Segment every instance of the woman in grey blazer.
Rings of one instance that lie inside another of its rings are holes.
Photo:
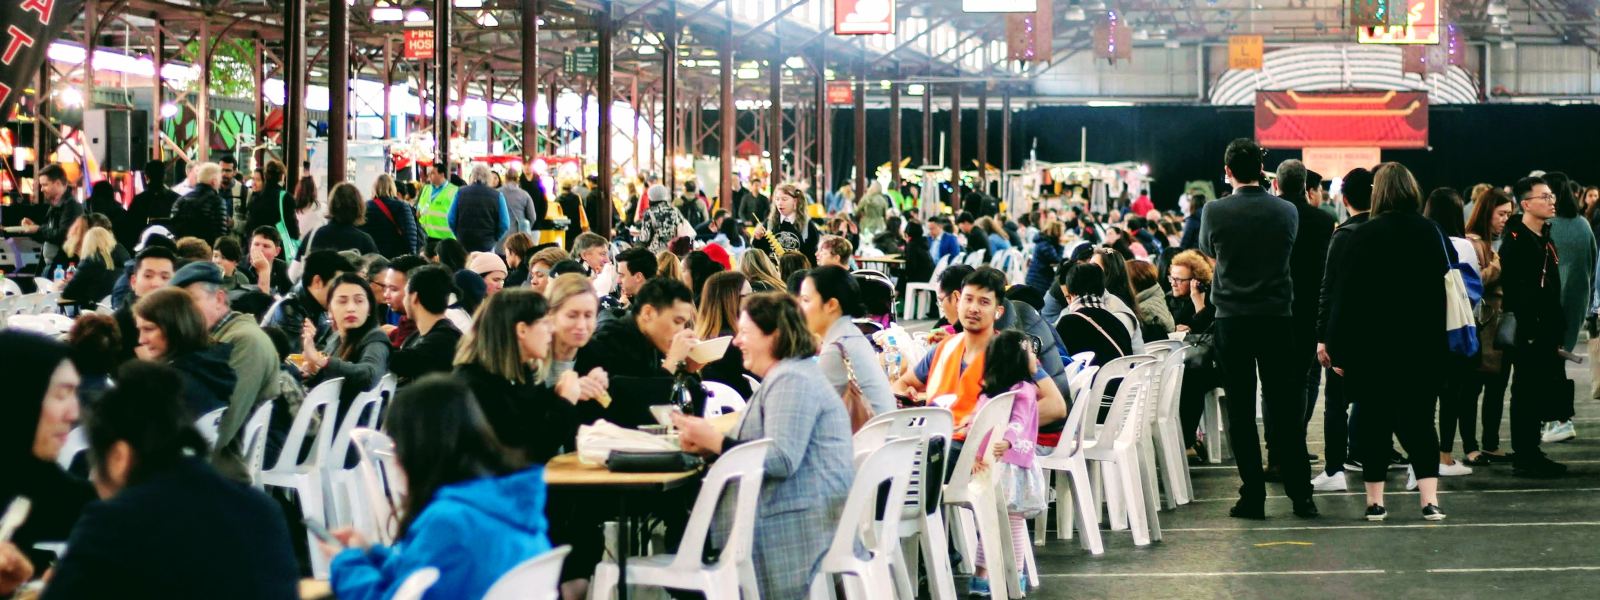
[[[754,535],[754,560],[762,598],[802,598],[831,539],[854,473],[849,418],[841,400],[813,359],[817,346],[794,300],[780,291],[752,295],[744,301],[734,343],[743,351],[745,368],[764,380],[730,434],[724,436],[703,419],[681,415],[674,418],[684,450],[714,457],[745,441],[769,437],[776,444],[764,463],[765,474]],[[712,530],[713,545],[719,545],[726,539],[732,523],[732,502],[721,502]]]
[[[845,358],[848,358],[863,397],[875,415],[890,412],[897,407],[888,379],[880,365],[877,354],[871,343],[855,325],[852,318],[862,314],[860,285],[851,274],[843,268],[829,265],[812,269],[803,280],[798,300],[809,331],[819,339],[819,366],[836,392],[842,396],[848,384],[849,374],[845,367]]]

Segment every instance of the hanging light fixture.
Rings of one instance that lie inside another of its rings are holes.
[[[476,22],[481,26],[487,28],[494,28],[499,26],[499,21],[491,11],[482,11],[477,17]]]
[[[370,17],[373,22],[397,22],[405,19],[405,11],[401,8],[392,4],[386,0],[378,0],[370,11]]]
[[[405,13],[405,22],[413,24],[417,24],[430,22],[431,18],[426,8],[426,0],[419,0]]]
[[[457,8],[480,8],[484,5],[482,0],[453,0],[453,6]]]

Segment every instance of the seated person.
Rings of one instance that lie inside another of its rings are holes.
[[[293,286],[288,273],[288,266],[283,257],[283,247],[276,228],[269,226],[262,226],[252,232],[248,255],[238,266],[241,273],[261,292],[270,295],[277,296],[288,294]]]
[[[344,548],[322,543],[317,550],[330,557],[331,585],[338,599],[347,600],[389,599],[413,572],[426,567],[436,568],[440,574],[427,596],[442,598],[481,598],[501,576],[524,561],[550,551],[545,514],[545,490],[543,466],[525,467],[508,454],[495,436],[467,385],[444,374],[429,375],[397,394],[389,410],[385,429],[394,441],[397,461],[410,490],[397,513],[400,517],[396,542],[390,546],[375,546],[348,527],[333,532]],[[293,585],[293,575],[284,580]]]
[[[314,339],[319,343],[327,335],[329,328],[326,317],[330,285],[339,275],[354,272],[354,267],[348,259],[333,251],[316,251],[306,257],[301,284],[269,310],[263,322],[263,328],[271,327],[281,330],[290,340],[289,353],[301,353],[308,348],[314,349],[317,344],[305,345],[303,341],[302,330],[305,323],[309,322],[314,329]]]
[[[1105,308],[1103,298],[1106,293],[1104,275],[1100,267],[1091,263],[1064,266],[1058,280],[1068,302],[1066,310],[1055,326],[1069,356],[1091,351],[1094,355],[1090,365],[1103,366],[1113,360],[1133,353],[1131,335],[1122,321]]]
[[[392,346],[378,324],[375,314],[376,301],[366,280],[352,273],[343,273],[327,286],[326,296],[329,315],[333,324],[320,349],[316,345],[316,328],[309,319],[302,324],[301,338],[303,357],[300,363],[302,373],[307,379],[307,389],[336,378],[343,378],[339,414],[343,417],[345,411],[358,394],[375,388],[386,373]]]
[[[256,289],[256,282],[252,280],[239,269],[243,256],[243,251],[238,239],[231,236],[225,236],[218,239],[213,246],[213,255],[211,261],[223,270],[224,288],[230,295]]]
[[[575,368],[579,373],[588,373],[598,366],[609,375],[611,402],[605,412],[604,419],[623,426],[633,427],[656,422],[647,408],[651,405],[683,401],[673,396],[675,387],[681,379],[694,379],[701,366],[689,360],[689,352],[701,339],[690,326],[694,319],[695,309],[689,289],[681,281],[657,277],[641,286],[627,315],[601,323],[591,340],[577,352]],[[699,385],[688,384],[677,388],[690,394],[693,412],[698,412],[703,402],[703,391]]]
[[[462,333],[444,314],[448,307],[449,296],[456,291],[450,273],[442,267],[431,265],[417,268],[402,276],[406,278],[403,304],[405,313],[414,324],[414,333],[405,339],[390,356],[389,369],[398,379],[399,384],[403,386],[429,373],[450,371]]]
[[[81,415],[79,397],[81,379],[65,345],[49,337],[16,329],[0,330],[0,379],[6,383],[4,398],[0,403],[0,474],[0,507],[9,506],[15,497],[27,496],[33,505],[28,519],[16,529],[11,540],[18,548],[17,565],[29,564],[33,573],[42,575],[55,559],[54,554],[33,548],[36,543],[65,541],[84,508],[96,495],[90,483],[61,469],[57,461],[68,436]]]
[[[134,303],[139,299],[149,295],[167,285],[175,274],[177,258],[171,249],[163,246],[153,246],[140,251],[133,261],[133,274],[130,280],[131,294],[126,303],[113,314],[122,337],[122,347],[118,357],[118,363],[135,358],[134,354],[139,342],[134,314]]]

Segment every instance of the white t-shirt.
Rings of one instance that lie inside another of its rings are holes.
[[[1459,262],[1466,264],[1472,267],[1473,271],[1481,277],[1482,273],[1475,250],[1469,239],[1459,237],[1450,237],[1451,244],[1455,249],[1459,257]]]

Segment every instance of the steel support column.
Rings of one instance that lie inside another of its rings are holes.
[[[391,139],[392,123],[392,110],[391,95],[394,69],[393,62],[393,51],[394,41],[385,34],[383,53],[383,90],[382,106],[383,120],[381,139]]]
[[[434,100],[433,129],[435,137],[435,161],[449,166],[449,150],[452,127],[448,114],[448,107],[450,103],[451,45],[451,0],[433,0],[434,26],[434,76],[433,94]],[[300,2],[305,0],[292,0]]]
[[[935,164],[935,157],[933,127],[933,114],[932,91],[931,86],[925,85],[921,99],[922,113],[922,164],[926,166]]]
[[[154,36],[155,40],[152,56],[153,70],[155,75],[152,79],[152,109],[149,117],[150,129],[148,140],[152,155],[146,158],[161,159],[165,156],[161,139],[163,117],[161,111],[167,101],[164,80],[160,75],[165,63],[165,34],[163,22],[157,20]],[[258,38],[254,61],[255,95],[257,137],[259,138],[262,124],[262,96],[260,92],[264,78],[261,73],[264,67],[262,43]]]
[[[85,12],[85,35],[83,44],[85,49],[85,57],[83,62],[84,76],[83,108],[87,110],[97,107],[94,93],[95,81],[95,75],[94,54],[97,46],[95,33],[99,26],[98,0],[86,0],[83,8]]]
[[[521,132],[522,148],[521,154],[530,164],[533,157],[537,155],[538,126],[536,116],[536,102],[539,90],[538,68],[539,64],[538,37],[538,0],[520,0],[521,10],[520,22],[522,39],[521,90],[523,123]],[[548,99],[552,106],[554,99]]]
[[[559,94],[558,86],[552,76],[552,80],[547,84],[546,89],[547,116],[548,120],[547,125],[549,129],[546,134],[546,141],[545,154],[555,157],[558,147],[559,131],[556,99]],[[555,182],[552,175],[552,184]]]
[[[495,149],[495,121],[493,116],[488,109],[494,105],[496,99],[495,94],[495,83],[492,71],[484,80],[484,97],[486,104],[485,126],[486,132],[486,137],[484,149],[486,155],[491,155],[496,154]]]
[[[678,51],[678,39],[680,32],[678,21],[676,0],[668,0],[663,31],[662,82],[663,89],[662,104],[663,126],[663,182],[671,195],[676,189],[676,176],[674,159],[679,147],[680,123],[678,110],[677,71],[679,62]]]
[[[199,42],[199,54],[201,59],[199,85],[195,106],[196,137],[195,142],[196,149],[195,160],[200,163],[210,161],[210,142],[211,120],[209,112],[209,99],[212,80],[212,44],[209,19],[203,18],[200,23]],[[86,106],[92,105],[92,99],[86,101]]]
[[[998,167],[1000,171],[1000,198],[1006,199],[1009,192],[1009,177],[1008,172],[1011,162],[1011,134],[1012,100],[1011,90],[1007,88],[1002,93],[1001,143],[1002,143],[1000,163]],[[1007,202],[1009,210],[1012,203],[1019,199],[1014,198]]]
[[[960,206],[959,189],[961,178],[962,163],[961,132],[961,91],[959,83],[951,87],[951,104],[949,143],[949,167],[951,171],[951,176],[952,212],[957,212]]]
[[[719,184],[717,202],[722,208],[731,211],[732,205],[732,177],[736,138],[738,134],[736,127],[736,110],[733,99],[734,59],[734,23],[732,9],[732,2],[724,2],[724,13],[726,26],[721,46],[720,59],[721,68],[719,80]]]
[[[980,88],[978,96],[978,106],[976,128],[976,139],[977,143],[976,156],[978,167],[978,176],[976,188],[983,193],[987,193],[988,137],[987,117],[988,105],[988,86],[985,82]]]
[[[771,105],[768,114],[769,123],[768,146],[771,168],[767,178],[768,189],[764,191],[770,198],[782,175],[783,125],[784,114],[782,89],[784,60],[781,50],[781,38],[774,42],[773,54],[769,62],[769,100]],[[753,193],[763,193],[759,189]]]
[[[898,191],[902,183],[901,164],[903,151],[902,144],[901,93],[903,84],[894,81],[889,88],[890,107],[889,122],[889,144],[891,184],[892,190]]]
[[[615,33],[612,23],[613,0],[601,0],[601,7],[596,19],[596,26],[599,39],[597,63],[597,131],[593,133],[596,137],[598,184],[601,202],[593,202],[595,213],[590,224],[591,231],[610,239],[613,213],[612,204],[612,173],[613,169],[612,152],[613,125],[612,121],[613,87],[613,45]]]
[[[329,189],[347,180],[350,98],[350,53],[348,4],[339,0],[333,0],[329,5],[329,63],[328,163],[327,181]]]
[[[855,172],[853,189],[855,198],[859,200],[865,195],[868,178],[868,162],[866,154],[866,126],[865,97],[867,89],[866,78],[866,61],[864,56],[857,56],[855,67],[854,101],[852,109],[853,127],[853,149]]]
[[[285,0],[285,54],[284,58],[285,102],[283,109],[282,134],[283,159],[286,169],[286,184],[291,191],[302,176],[305,151],[306,112],[305,101],[307,66],[305,26],[307,0]]]

